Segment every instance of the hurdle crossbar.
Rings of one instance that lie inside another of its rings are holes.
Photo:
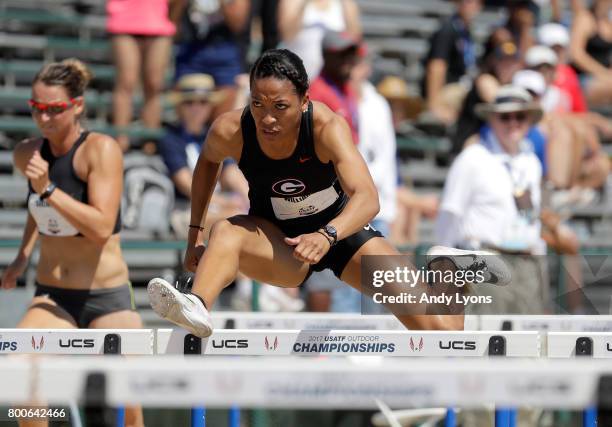
[[[417,357],[447,357],[451,356],[472,357],[483,357],[491,355],[504,355],[510,357],[538,357],[540,353],[540,338],[538,332],[486,331],[465,332],[461,331],[444,332],[432,331],[370,331],[320,330],[215,330],[211,337],[201,340],[201,350],[198,354],[209,355],[278,356],[332,356],[367,355]],[[160,329],[157,333],[157,354],[184,354],[185,344],[188,333],[181,329]],[[495,349],[498,345],[503,345],[503,352]]]
[[[612,376],[612,367],[608,361],[598,360],[480,359],[379,359],[376,364],[372,359],[365,364],[354,359],[340,360],[335,358],[309,359],[299,358],[241,357],[205,359],[197,357],[130,357],[78,358],[43,356],[27,360],[10,360],[0,366],[0,376],[12,379],[12,384],[27,384],[27,389],[16,390],[6,387],[0,395],[0,400],[14,404],[26,403],[32,395],[53,405],[81,399],[88,374],[104,374],[107,386],[107,405],[114,406],[137,404],[154,407],[185,407],[204,404],[208,407],[226,408],[235,405],[245,408],[358,409],[376,409],[376,398],[393,408],[440,406],[472,408],[494,405],[501,407],[538,407],[550,409],[579,409],[595,405],[602,400],[597,394],[600,378]]]
[[[153,345],[156,331],[152,329],[9,329],[0,329],[0,354],[15,354],[19,353],[38,354],[68,354],[72,355],[81,354],[101,354],[148,355],[153,354]]]

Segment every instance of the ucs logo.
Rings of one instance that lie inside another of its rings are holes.
[[[606,345],[606,349],[608,352],[612,352],[612,345],[609,341]]]
[[[476,350],[476,341],[464,341],[458,340],[456,341],[446,341],[448,342],[439,341],[439,348],[445,350],[451,350],[449,349],[458,350],[468,350],[472,351]]]
[[[32,335],[31,342],[32,348],[37,351],[39,351],[43,349],[44,347],[44,336],[41,336],[37,344],[35,337],[33,336]]]
[[[93,348],[95,344],[95,339],[72,339],[62,340],[60,337],[59,344],[60,348]]]
[[[224,340],[218,340],[212,339],[212,347],[218,349],[242,349],[250,347],[247,339],[242,339],[236,340],[232,339]]]
[[[419,352],[423,349],[424,345],[424,341],[422,336],[418,342],[418,346],[416,345],[415,344],[412,337],[411,336],[409,343],[411,351],[415,352]]]
[[[264,342],[266,350],[271,351],[276,350],[278,347],[278,337],[275,337],[273,343],[271,344],[267,336],[266,335]]]

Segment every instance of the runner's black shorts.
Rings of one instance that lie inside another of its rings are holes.
[[[363,229],[348,237],[337,242],[317,264],[310,265],[309,271],[304,280],[304,283],[314,271],[319,272],[328,269],[332,270],[335,276],[340,278],[347,264],[358,250],[369,240],[376,237],[383,237],[383,235],[371,225],[367,224]]]

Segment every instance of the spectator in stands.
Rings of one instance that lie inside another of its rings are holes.
[[[571,58],[580,76],[588,103],[593,106],[609,106],[612,102],[612,21],[610,17],[612,4],[609,0],[594,0],[590,9],[582,8],[578,10],[572,23],[570,49]]]
[[[580,243],[577,235],[573,229],[564,222],[564,218],[550,208],[550,196],[546,194],[543,197],[541,217],[542,225],[542,238],[550,249],[563,256],[564,266],[563,273],[565,277],[568,297],[568,307],[571,313],[583,312],[581,292],[574,292],[582,286],[582,276],[580,260],[575,256],[579,254]],[[533,70],[522,70],[514,74],[513,85],[526,89],[533,97],[536,102],[546,93],[546,82],[542,74]],[[553,156],[548,156],[547,138],[543,137],[539,139],[532,137],[528,139],[532,143],[534,151],[540,161],[544,178],[547,178],[548,164]],[[552,170],[558,169],[558,165],[552,164]],[[545,189],[550,188],[546,184]]]
[[[552,49],[546,46],[540,45],[534,45],[525,52],[525,65],[529,68],[538,72],[544,77],[546,84],[546,88],[540,102],[544,111],[549,112],[561,113],[571,111],[571,97],[568,92],[557,87],[554,83],[556,76],[556,69],[558,65],[558,57]]]
[[[351,75],[358,59],[358,52],[360,41],[347,32],[327,31],[322,42],[323,56],[324,60],[320,75],[313,81],[310,87],[310,96],[312,100],[319,101],[327,105],[330,109],[344,118],[350,126],[354,143],[358,144],[359,139],[358,130],[359,126],[358,105],[357,97],[350,81]]]
[[[488,248],[509,255],[506,260],[513,270],[513,283],[504,289],[508,292],[497,293],[494,303],[489,307],[493,310],[510,310],[496,312],[542,313],[545,307],[547,289],[543,283],[540,263],[533,255],[544,254],[544,245],[541,239],[540,204],[541,167],[537,158],[525,140],[530,124],[537,123],[542,114],[541,108],[534,102],[528,92],[523,89],[508,85],[498,89],[493,102],[477,104],[476,111],[491,126],[485,133],[480,135],[478,142],[465,148],[452,165],[446,180],[436,227],[436,236],[439,243],[457,247]]]
[[[510,84],[514,73],[520,69],[521,64],[517,46],[511,40],[511,35],[506,29],[500,28],[490,35],[485,45],[485,51],[481,60],[481,71],[464,100],[459,116],[455,132],[453,136],[451,154],[456,156],[462,149],[467,139],[476,134],[484,123],[482,119],[475,114],[475,106],[480,103],[493,101],[495,94],[500,86]]]
[[[564,204],[571,204],[587,197],[593,199],[593,191],[588,189],[599,188],[605,181],[609,172],[609,162],[606,154],[602,151],[599,136],[595,124],[600,121],[604,127],[610,123],[604,118],[589,114],[571,114],[571,97],[567,92],[554,85],[555,77],[555,68],[559,59],[553,50],[545,46],[538,45],[531,48],[527,51],[525,58],[526,65],[532,69],[541,73],[546,84],[546,89],[540,101],[543,108],[546,113],[542,128],[550,142],[548,152],[548,177],[556,189],[570,189],[569,193],[555,193],[555,199],[564,199]]]
[[[33,119],[43,136],[24,140],[16,146],[14,153],[14,165],[29,180],[28,215],[21,244],[15,260],[3,271],[1,289],[15,288],[17,278],[24,273],[37,241],[40,240],[40,254],[36,270],[36,285],[34,297],[25,315],[18,324],[18,328],[47,329],[99,328],[104,329],[141,328],[142,322],[134,307],[127,266],[122,255],[119,232],[121,228],[119,213],[123,181],[122,167],[123,163],[122,152],[114,139],[106,135],[85,130],[79,121],[84,111],[84,93],[92,75],[83,63],[73,58],[57,63],[46,64],[37,74],[32,85],[32,97],[29,102]],[[132,407],[126,410],[126,426],[144,426],[141,409]],[[40,421],[30,420],[19,424],[23,426],[41,425]]]
[[[180,17],[180,23],[178,41],[176,48],[175,81],[179,80],[183,75],[204,73],[212,76],[219,90],[223,95],[223,101],[216,106],[213,116],[216,117],[220,114],[235,108],[235,99],[237,95],[237,89],[236,78],[245,70],[244,53],[240,47],[239,38],[249,22],[251,0],[231,0],[217,1],[195,0],[179,0],[179,5],[175,13]]]
[[[550,48],[556,53],[557,59],[557,63],[553,85],[566,93],[570,101],[570,111],[577,113],[582,113],[587,111],[586,101],[577,75],[573,67],[568,64],[568,54],[567,50],[570,40],[569,32],[563,25],[555,23],[548,23],[538,28],[537,34],[539,43]]]
[[[539,7],[533,0],[507,0],[508,18],[504,26],[512,34],[512,39],[519,49],[521,56],[535,43],[534,30],[537,23]]]
[[[455,122],[462,100],[466,93],[467,84],[476,73],[476,50],[471,31],[471,24],[482,8],[481,0],[456,0],[456,12],[451,18],[444,22],[439,30],[434,33],[430,40],[429,52],[425,58],[425,73],[422,83],[423,96],[427,102],[427,106],[436,118],[448,125]]]
[[[279,0],[278,23],[283,47],[295,52],[303,61],[310,80],[314,80],[320,73],[324,63],[322,48],[321,44],[326,31],[346,32],[356,39],[360,39],[362,34],[358,4],[353,0]]]
[[[178,238],[186,239],[189,225],[192,174],[210,125],[214,106],[223,100],[223,94],[217,91],[212,77],[205,74],[190,74],[181,76],[171,95],[179,121],[176,125],[168,126],[166,134],[159,144],[159,152],[175,185],[176,193],[175,209],[171,219],[171,225]],[[210,225],[220,219],[246,212],[248,207],[248,186],[244,177],[234,162],[229,162],[223,167],[220,179],[221,187],[225,192],[216,192],[212,197],[210,210],[211,214],[210,223],[205,228],[210,231]]]
[[[405,80],[398,76],[390,76],[383,77],[377,86],[378,91],[387,101],[390,105],[393,119],[394,128],[398,134],[401,134],[404,127],[412,128],[408,121],[416,119],[424,109],[423,100],[415,94],[411,94],[410,90]]]
[[[242,34],[241,40],[243,55],[249,63],[253,56],[257,56],[270,49],[276,48],[281,41],[278,26],[278,8],[279,0],[251,0],[250,25],[247,25]],[[251,40],[252,35],[256,38],[255,43]],[[256,47],[259,49],[252,49]]]
[[[155,129],[160,127],[162,109],[161,100],[167,66],[172,46],[172,37],[175,33],[175,24],[169,20],[169,0],[107,0],[107,30],[111,35],[113,58],[116,69],[116,82],[113,94],[113,125],[122,130],[130,125],[133,117],[133,102],[134,94],[142,75],[142,89],[144,102],[141,113],[143,126]],[[129,148],[129,137],[121,133],[117,139],[124,152]]]
[[[372,60],[365,44],[361,43],[358,53],[359,59],[351,74],[351,84],[358,100],[359,132],[359,142],[357,147],[364,159],[378,191],[380,210],[371,225],[386,237],[390,236],[391,225],[396,215],[397,172],[396,165],[396,142],[391,111],[389,105],[385,99],[369,81],[372,73]],[[344,286],[340,286],[331,291],[331,312],[355,312],[380,313],[380,305],[375,304],[368,298],[361,298],[361,294],[355,289]]]
[[[347,32],[327,31],[323,37],[322,46],[324,60],[320,75],[311,83],[309,92],[311,100],[318,101],[326,104],[330,109],[344,118],[350,126],[354,144],[359,144],[359,102],[354,87],[351,83],[351,78],[359,58],[359,51],[360,41]],[[328,312],[332,307],[332,292],[344,287],[343,283],[328,269],[311,275],[305,283],[305,288],[307,292],[307,303],[309,311]]]
[[[395,246],[402,246],[418,243],[418,233],[420,222],[423,216],[434,219],[437,213],[438,197],[434,194],[417,194],[403,182],[399,173],[397,178],[396,209],[395,217],[391,222],[389,237]],[[396,76],[387,76],[377,86],[379,92],[389,103],[396,135],[401,135],[406,131],[414,129],[407,121],[413,119],[421,112],[423,106],[420,98],[410,96],[408,86],[404,80]]]

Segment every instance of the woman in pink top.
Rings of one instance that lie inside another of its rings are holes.
[[[161,95],[164,83],[164,78],[172,46],[172,38],[176,30],[175,25],[170,19],[170,6],[176,0],[107,0],[107,31],[111,34],[113,56],[116,68],[116,80],[113,96],[113,124],[119,128],[128,127],[132,120],[132,97],[142,75],[142,86],[144,101],[141,115],[144,126],[151,128],[158,128],[160,124],[161,110]],[[119,135],[117,139],[125,151],[129,146],[128,135]]]

